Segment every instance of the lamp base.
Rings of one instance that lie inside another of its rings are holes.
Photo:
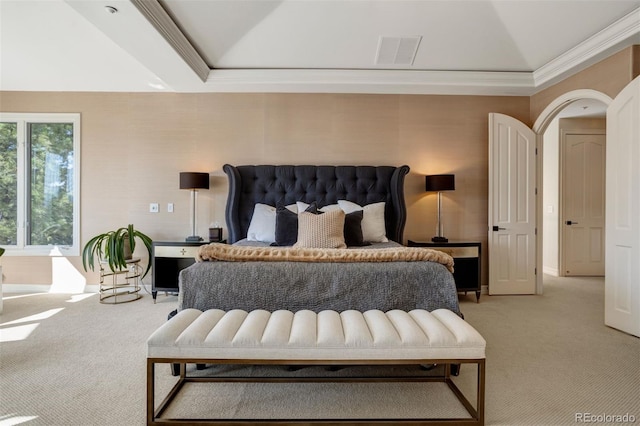
[[[431,238],[432,242],[434,242],[441,243],[450,241],[445,237],[439,236],[435,236]]]
[[[199,236],[190,236],[185,239],[186,242],[199,242],[203,241],[203,238]]]

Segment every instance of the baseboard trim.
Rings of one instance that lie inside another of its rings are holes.
[[[26,284],[8,284],[2,283],[2,293],[50,293],[52,286],[50,285]],[[99,293],[99,285],[95,284],[96,285],[85,285],[83,293]]]

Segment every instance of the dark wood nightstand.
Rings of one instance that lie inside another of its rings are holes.
[[[458,292],[475,291],[477,303],[479,302],[481,291],[481,242],[463,242],[457,241],[445,242],[419,241],[408,240],[408,246],[413,247],[426,247],[444,252],[450,255],[454,258],[454,278]]]
[[[152,296],[155,304],[158,291],[177,293],[179,290],[178,278],[181,270],[195,263],[195,259],[198,249],[201,245],[209,244],[209,241],[191,242],[182,241],[180,242],[161,242],[153,241],[152,272]]]

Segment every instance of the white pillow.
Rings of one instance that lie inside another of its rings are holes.
[[[328,205],[318,209],[319,211],[326,212],[337,210],[341,210],[340,206],[337,204],[331,204],[333,205]],[[298,212],[304,212],[309,206],[310,205],[301,201],[299,201],[295,204],[297,205]]]
[[[256,203],[250,224],[247,233],[247,241],[258,241],[271,243],[275,242],[276,209],[275,207],[260,203]],[[297,214],[297,208],[295,204],[285,206],[287,209]]]
[[[345,200],[338,200],[338,204],[343,211],[347,214],[361,210],[363,211],[363,217],[361,225],[362,226],[363,240],[369,242],[389,242],[386,236],[385,215],[385,202],[374,203],[362,207],[355,203]]]

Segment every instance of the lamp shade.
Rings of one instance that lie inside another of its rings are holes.
[[[443,174],[441,175],[427,175],[425,178],[425,191],[440,191],[455,190],[455,175],[451,174]]]
[[[180,172],[180,189],[209,189],[209,173],[191,172]]]

